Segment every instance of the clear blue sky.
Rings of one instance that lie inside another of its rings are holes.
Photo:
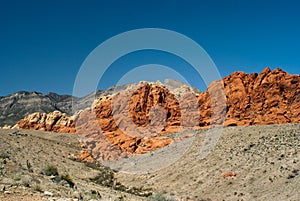
[[[22,0],[0,1],[0,65],[1,69],[0,80],[0,95],[6,95],[20,90],[35,91],[46,93],[51,91],[63,94],[71,94],[76,75],[82,63],[89,53],[100,44],[111,37],[128,30],[151,27],[169,29],[184,34],[199,43],[208,53],[214,61],[222,76],[226,76],[237,70],[250,73],[257,72],[268,66],[272,69],[279,67],[292,74],[299,74],[300,66],[300,3],[296,1],[248,1],[244,0],[228,1],[203,1],[199,0],[191,1],[152,1],[130,0],[90,1],[66,0],[20,1]],[[99,85],[103,89],[115,84],[121,76],[133,66],[156,62],[163,64],[184,65],[181,61],[169,55],[165,55],[160,52],[147,52],[143,54],[137,52],[121,59],[116,62]],[[187,70],[185,76],[189,77],[189,82],[196,87],[202,88],[200,80]]]

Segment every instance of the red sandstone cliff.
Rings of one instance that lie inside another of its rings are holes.
[[[18,122],[19,129],[40,129],[58,132],[76,132],[84,137],[82,142],[95,158],[108,159],[115,159],[133,153],[142,153],[169,145],[174,140],[165,136],[165,134],[187,128],[192,129],[209,126],[213,123],[228,126],[234,126],[268,124],[300,123],[300,75],[290,75],[280,69],[271,70],[267,67],[259,74],[248,74],[241,72],[236,72],[218,82],[214,82],[209,86],[208,91],[199,94],[191,93],[173,95],[169,90],[160,84],[142,83],[126,90],[110,96],[103,96],[95,100],[92,109],[85,110],[73,117],[67,117],[60,113],[40,114],[33,114]]]
[[[290,75],[280,69],[276,69],[272,72],[268,67],[259,74],[248,74],[240,72],[236,72],[222,79],[225,87],[227,99],[227,108],[225,125],[241,125],[264,124],[273,124],[296,123],[300,122],[300,75]]]

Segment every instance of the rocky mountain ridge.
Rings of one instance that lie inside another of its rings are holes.
[[[44,95],[44,94],[36,92],[31,92],[21,91],[16,93],[8,95],[9,96],[0,97],[0,126],[9,125],[14,125],[18,121],[28,115],[35,112],[46,113],[56,110],[66,113],[71,115],[72,96],[66,95],[59,95],[55,93],[49,93]]]
[[[267,68],[260,73],[247,74],[242,72],[236,72],[210,84],[206,92],[196,93],[192,90],[183,90],[175,96],[169,89],[159,82],[155,83],[142,82],[138,85],[132,85],[115,93],[100,97],[94,101],[92,108],[82,111],[71,117],[60,115],[64,120],[52,121],[55,117],[47,116],[39,119],[37,114],[28,117],[18,122],[19,128],[45,130],[49,131],[78,133],[83,136],[83,144],[94,158],[108,160],[126,157],[130,154],[138,154],[157,149],[173,143],[176,139],[168,137],[169,133],[178,132],[185,129],[197,129],[206,128],[214,125],[235,126],[269,124],[300,123],[300,75],[290,75],[280,69],[271,70]],[[218,107],[221,115],[213,115]]]
[[[67,114],[69,116],[73,115],[78,111],[91,107],[92,104],[97,97],[110,95],[126,89],[137,84],[125,84],[121,85],[115,86],[109,88],[105,90],[98,90],[83,97],[78,98],[71,95],[62,95],[55,93],[51,92],[44,94],[34,91],[33,92],[21,91],[5,96],[0,97],[0,127],[8,128],[16,124],[20,120],[33,113],[48,113],[56,111]],[[195,88],[188,86],[181,82],[173,80],[166,80],[164,84],[167,86],[177,94],[184,90],[190,91],[194,91],[200,93]],[[72,107],[73,101],[74,103],[74,107]]]

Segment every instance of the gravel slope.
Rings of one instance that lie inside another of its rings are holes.
[[[152,166],[154,171],[144,172],[140,170],[134,171],[127,171],[134,167],[128,167],[120,161],[121,167],[128,173],[120,172],[115,173],[115,180],[128,187],[135,187],[139,189],[150,189],[157,194],[157,199],[163,197],[172,200],[293,200],[300,200],[300,124],[272,125],[259,126],[218,128],[222,133],[215,147],[205,158],[201,158],[200,150],[206,138],[207,130],[197,131],[193,138],[187,138],[172,146],[134,159],[143,161],[141,167]],[[142,197],[96,184],[89,180],[100,174],[98,169],[70,159],[79,153],[80,149],[77,136],[68,134],[60,134],[47,132],[22,130],[16,135],[12,135],[13,130],[0,130],[0,200],[68,200],[77,199],[81,193],[83,200],[149,200],[149,198]],[[64,181],[54,182],[53,177],[41,174],[44,168],[50,165],[56,166],[60,175],[70,175],[76,187],[72,188]],[[166,160],[176,156],[175,162],[166,167],[155,165],[158,163],[162,164],[173,160]],[[182,157],[178,157],[178,149],[188,145]],[[190,143],[191,139],[195,140]]]
[[[274,200],[300,200],[300,124],[293,125],[272,125],[241,127],[227,127],[222,130],[221,136],[214,149],[206,158],[202,159],[199,156],[200,150],[205,138],[206,130],[199,131],[196,136],[193,144],[187,153],[173,164],[163,169],[144,175],[118,173],[118,179],[122,182],[128,185],[145,186],[152,186],[158,191],[162,192],[168,197],[179,200]]]
[[[123,197],[127,200],[146,200],[142,197],[120,191],[114,190],[104,185],[99,185],[89,180],[94,178],[99,174],[103,174],[107,171],[100,171],[102,169],[92,164],[88,165],[81,162],[75,161],[71,158],[79,154],[80,150],[79,140],[77,135],[67,134],[60,134],[48,132],[21,130],[16,134],[13,134],[14,130],[6,130],[0,129],[0,201],[13,200],[59,200],[64,201],[83,198],[83,200],[122,200]],[[44,175],[48,166],[56,167],[59,175],[57,176],[51,176]],[[69,175],[70,180],[74,183],[73,189],[66,179],[60,179],[61,176]]]

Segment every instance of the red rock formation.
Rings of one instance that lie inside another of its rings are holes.
[[[265,68],[259,75],[255,73],[253,74],[248,74],[241,72],[236,72],[229,76],[223,78],[227,99],[227,108],[225,125],[236,125],[240,126],[245,125],[272,124],[295,123],[300,123],[300,75],[290,75],[280,69],[276,69],[272,72],[269,68]]]
[[[192,93],[174,95],[166,88],[160,84],[143,83],[111,96],[102,96],[95,101],[91,109],[83,111],[75,116],[70,118],[56,112],[47,115],[35,113],[18,122],[18,126],[23,129],[34,129],[74,133],[76,124],[76,132],[83,136],[82,142],[93,157],[106,160],[112,160],[127,156],[132,153],[138,154],[157,149],[173,143],[173,139],[165,137],[167,133],[180,131],[180,129],[192,129],[214,125],[236,126],[266,124],[300,123],[300,75],[290,75],[280,69],[271,70],[267,67],[259,74],[248,74],[241,72],[236,72],[220,81],[211,83],[207,91],[196,95]]]
[[[165,88],[154,84],[142,83],[142,84],[126,91],[121,92],[113,96],[101,97],[95,101],[93,110],[87,115],[81,114],[77,121],[76,128],[79,133],[89,133],[89,137],[86,138],[86,144],[90,145],[92,151],[97,155],[96,158],[109,159],[114,159],[126,156],[130,153],[134,153],[138,154],[157,149],[171,144],[173,140],[160,135],[161,132],[167,133],[170,130],[178,129],[180,125],[180,114],[179,103],[169,91]],[[106,152],[107,144],[110,148]],[[92,121],[94,125],[85,126],[91,124]],[[104,152],[108,153],[103,155]]]

